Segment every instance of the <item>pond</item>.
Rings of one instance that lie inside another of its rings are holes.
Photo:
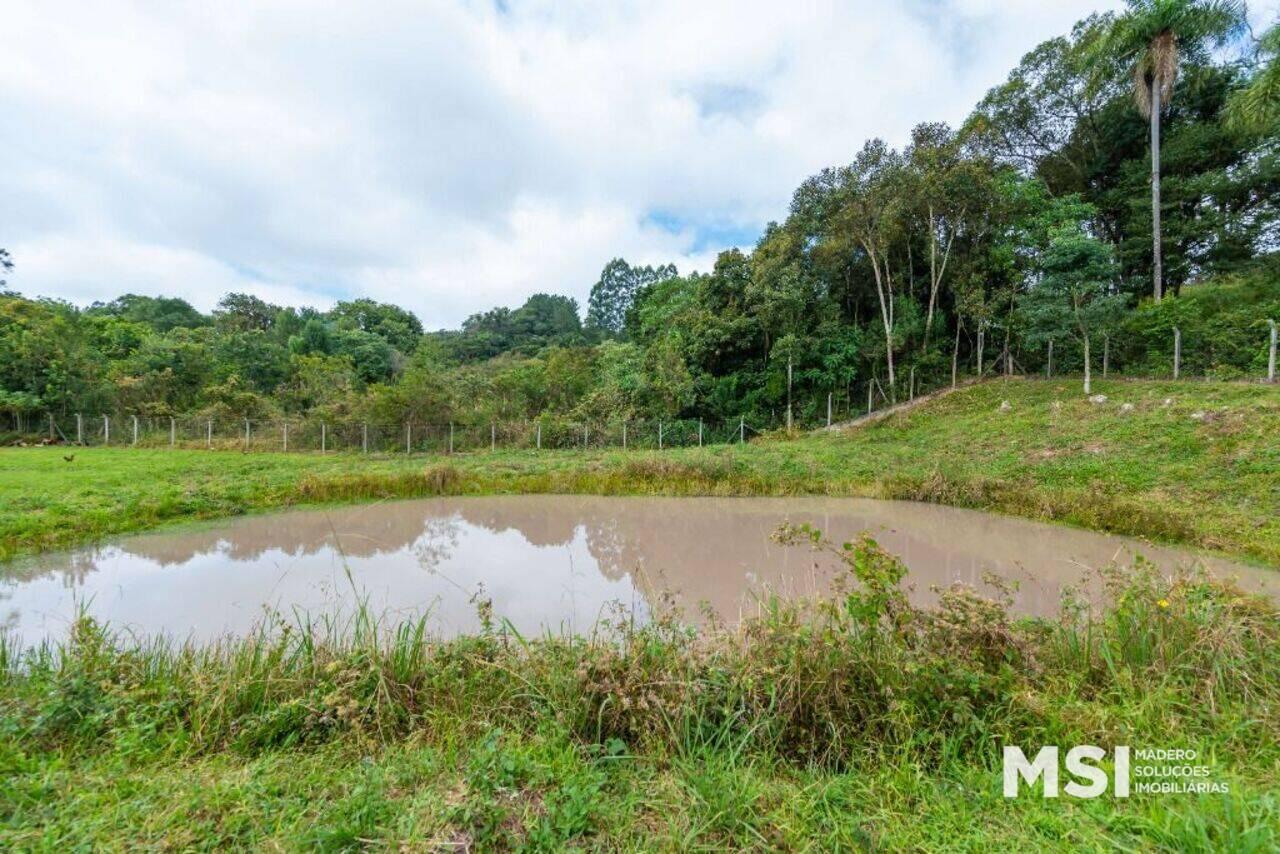
[[[661,599],[673,600],[693,620],[707,607],[731,622],[757,606],[764,591],[789,596],[823,592],[833,576],[836,564],[805,547],[781,547],[769,538],[782,522],[810,523],[838,542],[867,531],[908,566],[913,599],[929,601],[932,586],[961,581],[983,590],[985,571],[1018,582],[1013,608],[1024,614],[1047,615],[1056,612],[1063,586],[1079,583],[1086,569],[1143,555],[1164,569],[1200,561],[1214,574],[1235,576],[1245,589],[1280,595],[1280,573],[1120,537],[941,506],[905,502],[826,498],[677,498],[538,495],[425,499],[237,518],[211,525],[122,538],[103,545],[25,559],[0,568],[0,627],[26,644],[64,637],[78,606],[120,630],[198,640],[248,632],[271,609],[287,617],[342,613],[362,598],[373,612],[391,621],[427,613],[433,633],[445,636],[478,630],[477,600],[491,599],[495,616],[507,619],[523,633],[589,631],[599,618],[622,610],[644,620]]]

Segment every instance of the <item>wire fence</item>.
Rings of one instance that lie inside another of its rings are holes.
[[[918,383],[914,367],[901,376],[896,395],[875,377],[857,384],[866,391],[862,401],[853,386],[822,399],[805,400],[803,406],[788,406],[764,416],[741,416],[735,419],[657,419],[590,422],[548,417],[533,420],[443,423],[410,419],[398,422],[313,417],[231,418],[199,414],[170,416],[123,413],[0,413],[0,434],[6,435],[10,444],[65,444],[89,447],[123,447],[234,450],[245,452],[352,452],[368,454],[444,454],[504,450],[623,449],[649,450],[743,443],[774,430],[805,431],[852,421],[955,385],[959,378],[933,384]],[[1079,371],[1055,372],[1054,344],[1049,342],[1041,371],[1027,375],[1015,370],[1013,359],[1000,352],[977,376],[967,375],[965,382],[1004,375],[1079,380]],[[1105,350],[1093,374],[1095,379],[1205,379],[1182,371],[1182,337],[1176,330],[1171,373],[1161,376],[1127,376],[1108,369]],[[1265,382],[1276,382],[1276,332],[1272,325]]]

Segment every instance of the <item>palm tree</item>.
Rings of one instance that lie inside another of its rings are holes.
[[[1181,54],[1202,53],[1210,47],[1221,46],[1242,31],[1245,23],[1244,3],[1233,0],[1128,0],[1129,9],[1116,19],[1101,48],[1132,64],[1135,99],[1140,113],[1150,120],[1153,236],[1153,295],[1158,303],[1163,295],[1160,210],[1160,110],[1169,104],[1176,82]]]
[[[1280,22],[1276,22],[1266,31],[1258,42],[1258,67],[1248,86],[1233,94],[1227,106],[1228,126],[1249,133],[1265,134],[1280,131]]]

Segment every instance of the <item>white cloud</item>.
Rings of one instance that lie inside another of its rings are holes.
[[[326,305],[343,296],[367,295],[408,306],[435,328],[496,304],[517,304],[536,289],[585,297],[601,266],[614,256],[707,269],[718,247],[705,246],[706,228],[756,233],[768,219],[782,218],[793,187],[823,166],[846,162],[871,135],[901,143],[913,124],[926,120],[960,121],[986,89],[1003,79],[1020,55],[1099,5],[1089,0],[942,0],[798,3],[652,0],[603,5],[585,0],[496,4],[437,0],[427,3],[156,4],[27,2],[7,9],[0,44],[0,240],[19,264],[10,284],[28,292],[87,302],[128,291],[178,294],[207,309],[224,291],[248,290],[278,302]]]

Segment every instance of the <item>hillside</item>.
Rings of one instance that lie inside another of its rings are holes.
[[[759,439],[748,444],[662,451],[505,451],[414,458],[118,449],[77,449],[71,463],[63,460],[65,449],[32,448],[0,450],[0,556],[45,549],[178,520],[225,516],[305,503],[392,498],[438,493],[548,492],[749,495],[806,494],[859,495],[915,499],[990,510],[1204,547],[1280,566],[1280,389],[1256,384],[1131,381],[1098,382],[1095,388],[1107,401],[1093,404],[1080,395],[1077,381],[994,380],[941,397],[911,410],[848,431]]]

